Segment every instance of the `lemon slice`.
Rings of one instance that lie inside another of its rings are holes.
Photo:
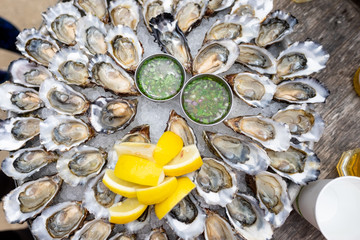
[[[136,198],[128,198],[123,201],[116,204],[109,208],[110,217],[109,221],[112,223],[117,224],[125,224],[135,220],[139,218],[145,210],[146,210],[147,206],[140,203],[138,201]]]
[[[115,167],[114,172],[115,176],[123,180],[133,183],[149,186],[156,186],[163,181],[165,176],[162,167],[161,167],[150,161],[136,156],[128,155],[121,155],[118,160]]]
[[[174,158],[181,150],[183,146],[183,142],[180,136],[170,131],[167,131],[163,133],[163,134],[160,138],[154,150],[153,157],[158,164],[162,166],[166,164]]]
[[[177,179],[174,177],[166,177],[162,183],[157,186],[139,189],[136,191],[137,197],[139,202],[143,204],[150,205],[162,202],[163,201],[171,195],[175,190],[177,186]]]
[[[135,198],[136,196],[136,192],[138,189],[147,188],[147,186],[145,186],[129,182],[121,179],[115,176],[114,171],[115,170],[107,169],[105,173],[103,178],[103,182],[105,185],[107,187],[113,192],[121,195],[128,198]]]
[[[196,146],[197,145],[188,145],[190,146],[183,147],[179,154],[170,162],[166,165],[163,168],[166,176],[180,176],[194,171],[201,167],[203,163],[199,152]]]
[[[151,161],[155,161],[153,157],[153,153],[156,146],[157,145],[146,143],[128,142],[124,142],[122,143],[116,144],[115,143],[114,148],[119,158],[122,155],[130,155],[137,156],[141,158],[144,158]]]
[[[175,190],[172,195],[170,195],[167,199],[160,203],[156,204],[155,205],[155,213],[160,220],[176,205],[186,196],[191,192],[191,190],[195,188],[195,184],[188,178],[186,177],[182,177],[177,180],[178,184],[177,188]]]

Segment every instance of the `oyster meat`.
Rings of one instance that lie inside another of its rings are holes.
[[[212,15],[213,13],[221,11],[232,6],[235,0],[209,0],[208,7],[207,5],[206,15]]]
[[[205,13],[207,7],[208,1],[209,0],[182,0],[184,1],[179,1],[179,3],[177,4],[175,17],[177,21],[179,27],[183,33],[186,33],[190,31],[197,22],[201,21]]]
[[[273,0],[236,0],[231,10],[230,14],[235,14],[239,16],[246,16],[258,18],[261,22],[263,21],[273,8]]]
[[[205,226],[205,230],[204,235],[206,240],[225,240],[223,239],[229,240],[233,240],[237,239],[229,223],[220,216],[214,212],[212,212],[208,211],[207,214]]]
[[[50,204],[54,197],[55,197],[61,186],[62,182],[61,178],[56,175],[52,177],[47,177],[40,178],[36,180],[30,181],[23,184],[13,190],[3,198],[3,206],[5,213],[6,218],[9,223],[22,223],[28,219],[33,217],[42,212],[45,207]]]
[[[158,16],[159,14],[164,13],[172,13],[173,11],[174,5],[174,1],[172,0],[145,0],[143,6],[143,18],[146,25],[149,31],[151,32],[152,30],[149,24],[151,19]]]
[[[109,10],[111,21],[114,26],[123,25],[129,27],[133,30],[136,31],[137,26],[139,22],[140,18],[139,12],[140,10],[135,0],[114,0],[116,1],[111,1],[110,4]]]
[[[32,148],[26,148],[16,151],[18,152],[13,153],[2,162],[1,166],[1,170],[8,176],[13,178],[17,180],[22,180],[32,175],[37,172],[48,164],[52,162],[57,161],[58,157],[57,153],[51,152],[47,152],[41,147],[36,147]]]
[[[82,228],[75,232],[74,236],[70,239],[75,240],[106,240],[111,233],[112,229],[112,225],[106,221],[98,219],[94,219],[94,220],[87,222]]]
[[[136,127],[129,131],[121,140],[121,142],[133,142],[146,143],[150,143],[150,127],[148,124],[144,124]]]
[[[146,236],[145,240],[168,240],[168,238],[166,233],[164,229],[160,228],[159,229],[155,229],[151,231],[147,237]]]
[[[107,22],[108,18],[108,12],[107,7],[108,9],[107,0],[75,0],[74,3],[78,8],[82,10],[88,15],[93,15],[100,19],[101,21],[106,22]]]
[[[184,145],[185,146],[192,145],[197,143],[195,134],[192,128],[191,128],[183,117],[179,115],[173,110],[172,110],[170,114],[169,119],[167,123],[166,131],[170,131],[173,132],[182,138]]]

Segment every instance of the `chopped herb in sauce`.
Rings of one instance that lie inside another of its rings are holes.
[[[172,59],[165,56],[158,56],[144,61],[142,65],[138,71],[136,79],[139,90],[145,95],[150,98],[156,100],[165,100],[171,98],[177,94],[181,89],[183,85],[184,81],[184,77],[182,69],[180,65]]]

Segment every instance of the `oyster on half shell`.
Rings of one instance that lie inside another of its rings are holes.
[[[209,0],[208,7],[207,5],[206,15],[212,15],[213,13],[221,11],[232,6],[235,0]]]
[[[207,214],[205,225],[205,230],[204,235],[206,240],[222,240],[224,239],[229,240],[233,240],[237,239],[229,223],[220,216],[214,212],[208,211]]]
[[[111,233],[113,226],[108,222],[104,220],[99,219],[95,219],[86,223],[85,223],[83,227],[77,231],[75,233],[71,240],[106,240]]]
[[[169,119],[167,123],[166,131],[170,131],[173,132],[182,138],[185,147],[186,146],[191,145],[197,143],[195,134],[192,128],[191,128],[183,117],[179,115],[173,110],[172,110],[170,114]]]
[[[90,14],[95,16],[104,22],[107,22],[108,19],[107,0],[75,0],[74,3],[78,8],[84,11],[87,15]]]
[[[143,124],[145,125],[142,125],[135,127],[132,129],[126,135],[125,134],[121,140],[121,142],[129,142],[150,143],[150,126],[147,124]]]
[[[150,32],[152,31],[149,24],[150,24],[150,20],[155,17],[162,13],[172,13],[173,11],[174,5],[174,1],[172,0],[146,0],[143,5],[142,11],[145,24]]]
[[[239,16],[246,16],[258,18],[260,22],[262,22],[270,12],[273,8],[273,0],[236,0],[231,10],[230,14],[235,14]]]
[[[185,33],[189,32],[197,22],[201,21],[205,13],[208,2],[208,0],[182,0],[184,1],[179,1],[179,3],[177,4],[175,17],[178,22],[177,22],[180,29]]]
[[[136,31],[137,26],[140,20],[140,16],[139,13],[140,9],[135,0],[115,0],[110,2],[109,12],[112,24],[115,26],[122,25],[129,27],[133,30]]]

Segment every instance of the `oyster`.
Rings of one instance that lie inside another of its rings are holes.
[[[179,28],[183,31],[181,32],[186,33],[190,31],[197,22],[201,21],[205,13],[207,7],[208,1],[209,0],[182,0],[184,1],[179,1],[179,3],[177,4],[175,17],[177,21]]]
[[[108,209],[116,203],[119,202],[122,196],[116,194],[107,188],[102,181],[105,171],[105,170],[94,178],[89,181],[86,185],[86,190],[85,188],[83,202],[84,206],[90,213],[94,214],[95,218],[102,218],[109,219],[109,211]]]
[[[317,72],[324,68],[329,58],[329,54],[324,51],[322,46],[312,41],[306,41],[304,42],[296,42],[291,45],[286,49],[280,53],[277,59],[277,75],[279,79],[291,78],[299,76],[309,75],[313,73]]]
[[[110,4],[109,10],[111,21],[114,26],[123,25],[129,27],[133,30],[136,31],[137,26],[139,22],[140,18],[139,12],[140,10],[135,0],[114,0],[116,1],[111,1]]]
[[[177,23],[172,14],[168,13],[163,13],[150,20],[150,26],[152,30],[152,34],[153,34],[156,40],[163,51],[172,55],[183,65],[185,69],[189,72],[191,71],[192,55],[191,57],[190,49],[188,45],[187,40]]]
[[[74,3],[79,9],[83,10],[86,14],[90,14],[95,16],[101,20],[101,21],[106,22],[108,21],[108,12],[107,7],[108,9],[107,0],[75,0]]]
[[[90,120],[91,124],[97,132],[103,132],[109,134],[124,128],[128,126],[134,118],[136,113],[138,100],[134,99],[129,100],[121,99],[108,98],[100,97],[91,105],[90,114]]]
[[[152,230],[149,234],[145,239],[146,240],[168,240],[167,234],[166,233],[164,229],[160,228],[158,229]],[[147,0],[149,1],[151,0]]]
[[[67,152],[62,154],[58,160],[56,166],[59,175],[65,182],[74,187],[78,185],[83,185],[91,178],[98,175],[101,170],[105,164],[106,160],[106,153],[96,148],[82,145],[74,148]]]
[[[0,107],[2,110],[6,110],[18,113],[24,113],[31,112],[40,108],[44,105],[39,97],[38,92],[31,88],[27,88],[14,84],[7,82],[0,85],[0,96],[2,96],[2,100],[0,102]]]
[[[279,175],[289,179],[297,184],[304,185],[311,181],[317,180],[320,173],[320,161],[315,154],[315,153],[308,148],[303,144],[295,145],[291,144],[290,148],[286,151],[282,152],[275,152],[271,150],[266,150],[268,155],[271,160],[270,166]]]
[[[57,153],[51,152],[47,152],[41,147],[36,147],[32,148],[27,148],[16,151],[18,152],[13,153],[2,162],[1,166],[1,170],[8,176],[14,179],[18,180],[22,180],[32,175],[37,172],[48,164],[52,162],[57,161],[58,157]]]
[[[175,206],[173,208],[166,216],[167,221],[170,226],[178,236],[185,240],[193,239],[199,235],[204,231],[205,220],[206,216],[205,214],[197,204],[191,193],[184,198]]]
[[[239,97],[248,104],[253,107],[260,107],[264,108],[264,107],[268,106],[271,101],[276,90],[276,86],[268,77],[259,75],[253,73],[245,72],[240,73],[227,75],[225,78],[228,82],[237,96]]]
[[[134,71],[140,62],[143,54],[143,50],[142,46],[135,33],[131,28],[121,25],[119,25],[108,31],[108,33],[105,40],[108,46],[108,50],[110,54],[119,65],[126,70],[130,71]]]
[[[3,198],[3,206],[5,213],[6,218],[9,223],[21,223],[28,219],[33,217],[42,212],[45,207],[50,204],[54,197],[55,197],[61,186],[62,182],[61,178],[56,175],[52,177],[45,177],[32,181],[27,182],[21,185],[13,190]]]
[[[174,5],[174,1],[172,0],[146,0],[143,5],[143,17],[145,24],[150,32],[152,31],[149,24],[151,19],[159,15],[159,14],[167,12],[168,13],[172,13],[173,11]]]
[[[145,228],[146,226],[150,224],[151,213],[152,207],[150,206],[148,206],[146,210],[142,213],[140,217],[133,221],[126,224],[125,223],[125,228],[131,233],[138,231]]]
[[[183,117],[179,115],[173,110],[172,110],[170,114],[166,129],[165,131],[169,131],[173,132],[182,138],[185,147],[186,146],[196,144],[196,137],[194,132],[192,128],[191,128]]]
[[[144,124],[136,127],[129,131],[121,140],[121,142],[133,142],[146,143],[150,143],[150,127],[148,124]]]
[[[287,13],[277,10],[268,16],[261,24],[259,34],[255,41],[258,46],[263,47],[274,43],[283,40],[285,36],[286,36],[293,32],[294,26],[298,23],[297,19],[293,16]]]
[[[271,119],[260,116],[245,116],[243,117],[237,117],[230,119],[225,120],[224,124],[236,132],[243,134],[261,143],[265,147],[271,149],[275,151],[283,151],[288,149],[290,145],[290,140],[291,136],[288,127]]]
[[[193,62],[193,73],[194,75],[202,73],[207,73],[218,74],[227,71],[235,62],[239,55],[239,49],[237,45],[234,41],[230,40],[223,40],[219,41],[214,41],[209,43],[205,45],[200,49]]]
[[[233,196],[237,190],[237,185],[236,176],[234,172],[224,164],[221,162],[211,158],[203,158],[203,164],[199,170],[195,173],[194,181],[198,194],[203,197],[206,203],[212,205],[219,205],[223,207],[227,204],[232,200]]]
[[[260,202],[260,207],[265,210],[265,220],[268,221],[276,228],[280,227],[284,223],[286,219],[289,215],[292,210],[291,203],[288,196],[286,182],[279,176],[265,171],[259,173],[255,175],[256,190],[256,194]]]
[[[244,16],[255,17],[259,19],[261,23],[262,22],[270,12],[272,10],[273,6],[273,0],[236,0],[231,10],[230,14],[235,14],[239,16]]]
[[[64,202],[52,206],[44,210],[41,215],[36,218],[31,225],[31,231],[36,238],[41,239],[61,239],[66,238],[70,235],[81,225],[85,218],[87,214],[86,209],[82,207],[80,202]]]
[[[26,59],[20,59],[22,58],[19,59],[14,61],[10,64],[8,72],[10,73],[11,77],[11,81],[16,84],[20,84],[29,87],[39,87],[39,86],[44,80],[52,77],[52,75],[49,71],[48,69],[43,66],[37,64]]]
[[[16,46],[19,51],[26,57],[42,65],[47,66],[55,54],[59,49],[59,48],[55,41],[51,37],[42,35],[41,33],[34,28],[30,29],[26,29],[21,32],[17,37]]]
[[[217,214],[213,212],[208,211],[206,219],[204,236],[206,240],[225,240],[223,239],[229,240],[233,240],[237,239],[229,223]]]
[[[136,235],[132,234],[122,233],[117,233],[117,234],[110,238],[109,240],[136,240]]]
[[[259,20],[255,18],[244,16],[241,17],[236,15],[225,15],[224,19],[221,20],[219,19],[213,24],[207,32],[204,39],[204,43],[214,40],[222,40],[226,39],[231,40],[238,44],[242,42],[249,42],[253,39],[258,36],[259,28]]]
[[[215,12],[217,12],[223,10],[232,6],[235,0],[209,0],[209,1],[206,12],[207,15],[211,15]]]
[[[50,8],[44,13],[42,15],[44,21],[47,29],[51,36],[61,42],[67,45],[76,45],[75,37],[76,25],[77,20],[81,17],[81,15],[77,8],[73,4],[72,2],[61,2]]]
[[[105,38],[107,34],[107,31],[104,23],[100,21],[97,17],[91,15],[87,15],[79,19],[78,22],[76,32],[76,41],[81,49],[90,55],[103,54],[107,54],[107,45],[105,41]]]
[[[138,93],[136,89],[134,81],[130,75],[115,63],[113,59],[107,55],[97,55],[90,60],[90,64],[89,66],[91,79],[97,84],[118,94],[133,95],[137,95]]]
[[[90,81],[89,79],[89,75],[87,67],[89,62],[88,57],[77,48],[63,48],[58,52],[57,52],[51,61],[49,65],[49,69],[55,76],[58,80],[64,82],[68,84],[73,84],[83,86],[87,85]]]
[[[81,120],[75,118],[71,116],[65,116],[61,115],[55,116],[50,116],[44,121],[40,123],[40,141],[42,145],[44,145],[47,150],[51,151],[53,150],[66,151],[84,142],[93,136],[93,131]]]
[[[279,84],[274,95],[274,99],[285,101],[291,103],[319,103],[324,102],[330,93],[319,81],[313,78],[307,77],[309,78],[298,78],[294,80],[290,81],[285,81]]]
[[[18,117],[16,118],[11,118],[1,121],[0,122],[0,149],[10,151],[16,150],[20,148],[28,141],[32,139],[39,134],[40,129],[40,125],[41,119],[32,117]]]
[[[238,138],[223,134],[216,133],[204,131],[203,135],[205,141],[208,145],[210,149],[214,154],[218,156],[230,166],[235,169],[243,171],[251,175],[253,175],[259,172],[267,169],[270,163],[270,160],[265,151],[261,148],[255,144]]]
[[[273,231],[271,226],[268,222],[264,220],[264,213],[260,208],[256,199],[250,196],[243,194],[237,194],[232,201],[226,205],[226,213],[231,223],[235,229],[244,239],[251,240],[263,240],[272,239]]]
[[[239,56],[236,61],[240,63],[245,65],[251,69],[256,71],[262,74],[275,74],[276,72],[276,61],[275,59],[270,52],[263,48],[259,47],[255,45],[247,44],[240,44],[239,47],[240,52]]]
[[[53,79],[47,79],[40,85],[39,95],[41,99],[45,104],[46,108],[53,109],[61,114],[76,115],[84,113],[89,107],[89,103],[87,99],[80,93],[69,86],[63,83],[57,81]]]
[[[294,138],[301,142],[309,141],[314,142],[318,142],[321,137],[325,127],[325,124],[320,115],[314,111],[310,109],[307,105],[304,104],[300,106],[298,105],[291,105],[275,114],[272,118],[274,120],[285,124],[289,126],[290,132]]]
[[[111,233],[112,229],[112,225],[106,221],[98,219],[94,219],[94,220],[87,222],[80,230],[76,231],[74,235],[71,239],[74,240],[106,240]]]

